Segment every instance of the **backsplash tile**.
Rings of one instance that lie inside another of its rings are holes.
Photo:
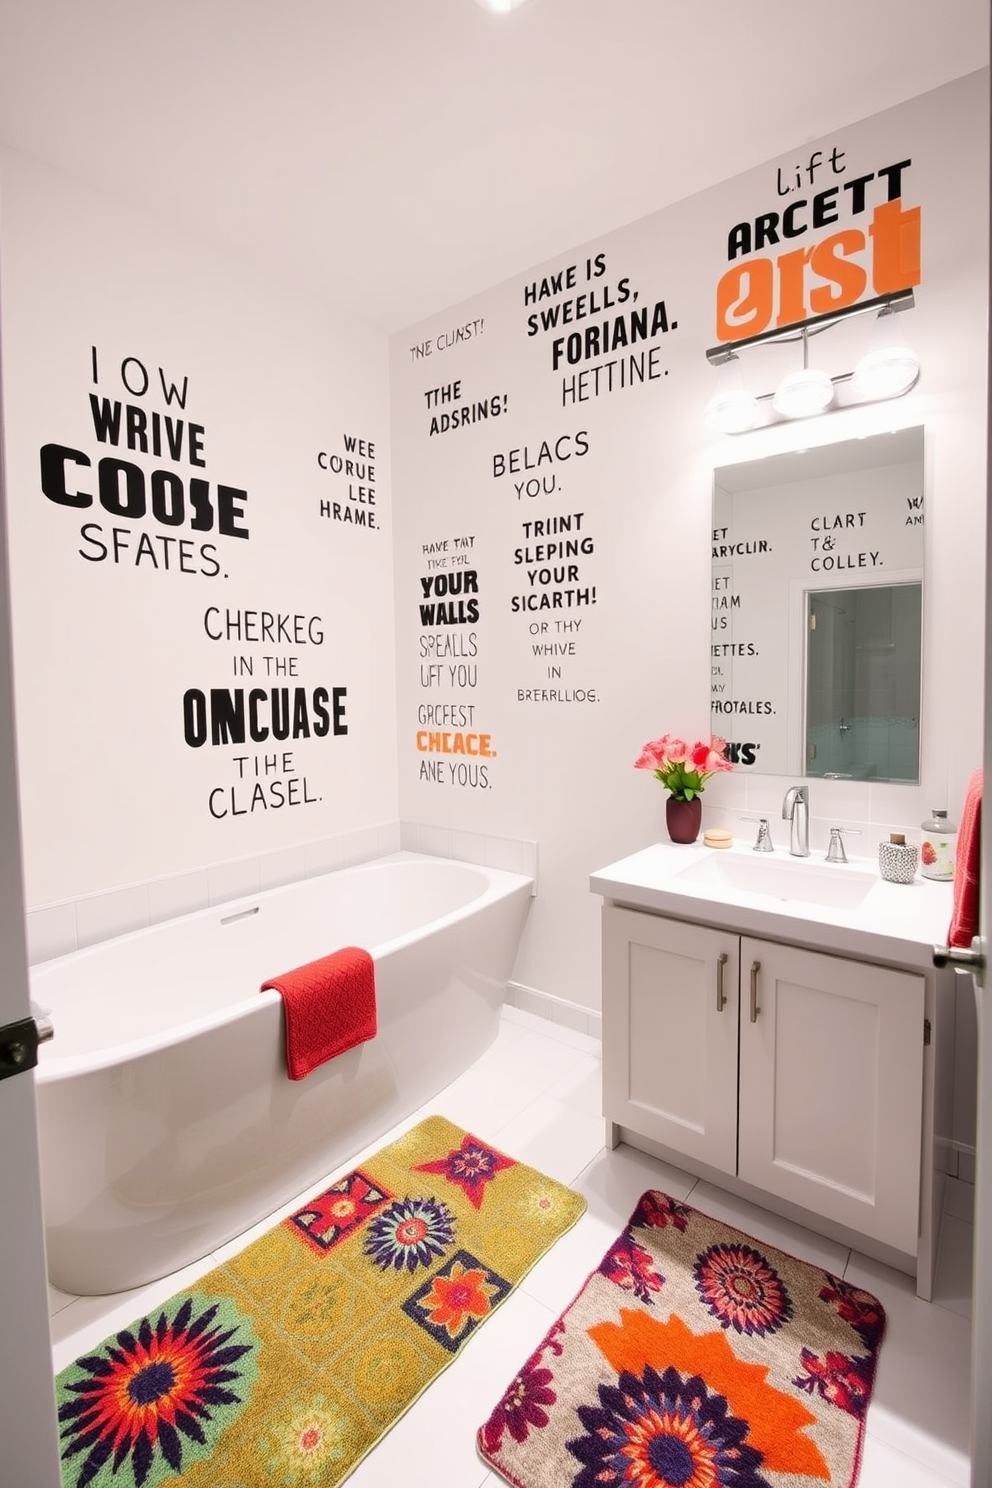
[[[528,856],[525,843],[519,840],[499,837],[485,837],[485,866],[521,874],[528,874]]]
[[[280,887],[287,884],[301,881],[306,878],[306,869],[304,849],[298,846],[267,854],[259,858],[259,882],[262,890]]]
[[[251,858],[213,865],[207,868],[209,903],[213,905],[258,893],[260,889],[260,874],[258,858]]]
[[[188,873],[174,875],[149,882],[147,886],[149,917],[149,923],[155,924],[206,908],[209,904],[209,892],[207,870],[203,869]]]
[[[344,835],[342,839],[342,866],[347,867],[370,861],[379,855],[378,829],[374,826]]]
[[[31,911],[26,914],[26,933],[29,964],[34,964],[78,950],[74,903],[63,903]]]
[[[449,856],[450,838],[450,829],[421,824],[420,829],[420,844],[419,851],[427,855],[443,857]]]
[[[305,877],[311,878],[342,868],[344,862],[342,840],[336,837],[304,844]]]
[[[420,824],[416,822],[400,821],[401,851],[420,852]]]
[[[87,897],[76,901],[75,908],[77,945],[80,949],[107,939],[147,927],[149,922],[147,885],[142,884]]]
[[[602,1017],[599,1012],[538,991],[522,984],[511,981],[507,984],[506,1003],[522,1011],[544,1019],[560,1027],[566,1027],[598,1040],[602,1041]]]
[[[460,861],[478,864],[485,864],[485,838],[483,834],[465,832],[453,829],[449,834],[449,855]]]
[[[537,880],[537,843],[473,833],[421,823],[392,820],[352,832],[246,859],[233,860],[84,898],[28,910],[26,920],[29,963],[34,964],[109,938],[222,903],[404,850],[449,857],[521,873]]]
[[[377,829],[378,835],[378,856],[388,856],[401,850],[401,824],[397,819],[388,823],[380,825]]]

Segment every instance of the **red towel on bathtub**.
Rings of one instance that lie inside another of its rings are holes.
[[[285,1017],[287,1072],[291,1079],[299,1081],[320,1065],[353,1047],[374,1037],[377,1030],[374,966],[371,954],[357,947],[347,947],[263,982],[261,990],[274,987],[282,994]]]
[[[979,932],[979,893],[981,806],[983,789],[983,769],[978,769],[973,772],[968,785],[956,849],[953,905],[951,926],[948,932],[948,946],[969,948],[972,940]]]

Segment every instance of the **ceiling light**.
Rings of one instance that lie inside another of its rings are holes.
[[[477,0],[477,3],[485,9],[494,13],[507,13],[517,8],[524,3],[524,0]]]
[[[704,417],[707,427],[714,431],[729,434],[745,432],[755,427],[761,416],[757,399],[744,388],[740,360],[732,353],[718,368],[716,389],[705,410]]]

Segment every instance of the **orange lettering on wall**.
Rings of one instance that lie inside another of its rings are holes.
[[[921,282],[921,207],[903,210],[900,198],[880,205],[875,209],[869,231],[874,243],[872,273],[874,292],[880,295],[914,287]]]
[[[900,199],[877,205],[866,233],[853,227],[831,234],[809,248],[793,249],[774,258],[763,256],[732,266],[718,281],[716,299],[716,333],[719,343],[731,343],[763,334],[773,323],[777,329],[800,324],[811,316],[829,314],[856,304],[863,298],[871,278],[872,294],[885,295],[912,288],[921,282],[921,207],[903,209]]]
[[[811,255],[811,249],[797,249],[779,256],[777,263],[779,274],[779,313],[776,322],[778,326],[788,325],[805,319],[807,314],[805,307],[805,266]]]
[[[416,735],[416,748],[421,752],[468,755],[489,758],[496,757],[491,747],[491,735],[487,733],[471,733],[419,730]]]
[[[719,341],[733,341],[759,334],[766,328],[771,318],[774,301],[774,267],[772,259],[761,258],[733,267],[722,277],[717,287],[717,337]]]
[[[861,297],[867,285],[867,274],[861,264],[852,260],[851,255],[861,252],[867,246],[864,233],[856,229],[849,229],[834,234],[817,244],[811,253],[811,268],[821,278],[829,283],[811,289],[810,300],[811,314],[823,314],[855,304]],[[828,287],[835,284],[836,290]]]

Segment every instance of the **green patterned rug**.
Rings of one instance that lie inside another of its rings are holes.
[[[178,1483],[184,1488],[332,1488],[350,1472],[441,1371],[547,1249],[574,1224],[586,1207],[579,1195],[438,1117],[431,1117],[374,1155],[233,1258],[61,1371],[56,1380],[64,1488],[151,1488]]]
[[[868,1407],[885,1325],[884,1309],[874,1296],[654,1190],[643,1194],[627,1227],[507,1389],[478,1435],[479,1454],[516,1488],[844,1488],[853,1488],[858,1476]]]

